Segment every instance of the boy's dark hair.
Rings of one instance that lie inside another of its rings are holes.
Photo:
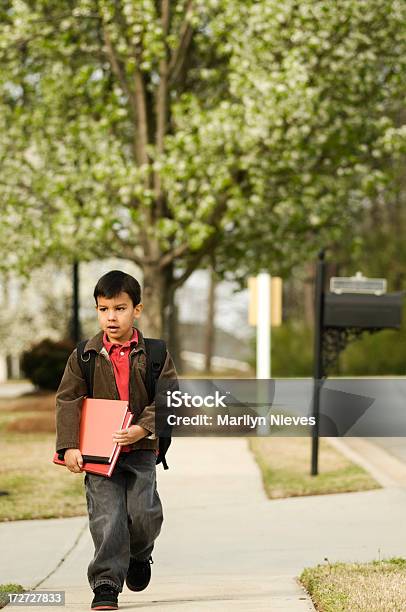
[[[139,282],[132,276],[122,271],[114,270],[107,273],[100,278],[97,283],[94,290],[94,296],[97,306],[97,298],[100,296],[109,299],[117,296],[122,292],[126,292],[130,297],[133,303],[134,307],[140,303],[141,299],[141,288]]]

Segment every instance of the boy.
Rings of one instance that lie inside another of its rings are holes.
[[[86,342],[85,351],[95,350],[93,398],[129,400],[129,405],[135,415],[132,426],[114,433],[112,440],[123,447],[111,478],[87,472],[84,478],[90,530],[96,550],[88,568],[88,581],[95,594],[91,606],[92,610],[114,610],[118,608],[118,594],[122,591],[124,580],[130,590],[140,591],[146,588],[150,580],[152,559],[151,554],[163,520],[161,503],[156,487],[156,458],[159,441],[155,434],[155,402],[149,404],[145,383],[146,367],[145,345],[142,333],[133,327],[134,320],[139,318],[143,309],[140,286],[136,278],[115,269],[101,277],[93,290],[101,332]],[[76,348],[69,357],[56,397],[56,451],[65,450],[64,458],[67,468],[74,473],[82,473],[83,460],[78,447],[81,407],[87,388],[78,360]],[[171,355],[167,352],[160,378],[176,379],[176,372]]]

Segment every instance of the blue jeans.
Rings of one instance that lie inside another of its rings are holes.
[[[90,529],[95,549],[94,557],[88,568],[88,580],[92,589],[101,584],[108,584],[122,591],[129,565],[130,556],[138,560],[147,560],[151,554],[155,540],[160,532],[163,519],[162,507],[156,486],[156,451],[140,449],[129,453],[121,453],[111,477],[85,473],[85,487]]]

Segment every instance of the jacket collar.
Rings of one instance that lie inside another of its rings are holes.
[[[88,340],[84,348],[84,353],[90,350],[94,350],[99,354],[104,347],[103,340],[104,331],[100,330],[97,334]],[[138,337],[138,341],[133,351],[136,352],[142,351],[146,352],[144,338],[142,332],[137,328]]]

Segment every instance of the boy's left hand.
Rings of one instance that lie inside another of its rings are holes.
[[[130,427],[117,431],[113,435],[113,442],[118,444],[120,446],[124,446],[136,442],[149,434],[150,432],[141,426],[137,425],[131,425]]]

